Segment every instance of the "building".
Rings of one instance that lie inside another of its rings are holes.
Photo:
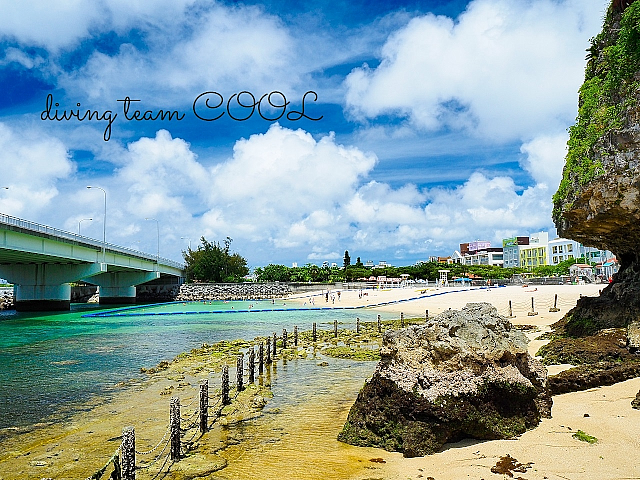
[[[447,263],[464,264],[464,258],[462,254],[458,251],[456,250],[451,256],[449,261]]]
[[[529,245],[519,247],[520,263],[520,267],[531,269],[540,266],[548,264],[548,232],[537,232],[529,236]]]
[[[478,251],[470,252],[462,258],[462,263],[466,265],[480,265],[503,266],[503,249],[495,247],[493,248],[486,248]]]
[[[518,236],[503,240],[503,267],[520,267],[520,246],[529,245],[529,236]]]
[[[549,265],[557,265],[561,262],[577,258],[581,258],[584,247],[577,241],[561,238],[556,238],[556,239],[549,241]]]
[[[549,265],[556,265],[563,261],[574,259],[583,258],[590,264],[603,264],[615,257],[612,252],[598,249],[594,247],[586,247],[577,241],[561,238],[557,238],[549,242]]]

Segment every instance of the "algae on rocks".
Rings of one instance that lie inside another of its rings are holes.
[[[571,129],[562,181],[554,197],[553,217],[559,235],[579,241],[585,245],[612,251],[620,262],[620,271],[597,299],[581,299],[567,318],[566,331],[571,336],[590,335],[604,328],[624,327],[640,316],[640,170],[640,2],[635,0],[614,0],[608,9],[601,33],[591,40],[584,83],[580,90],[578,117]]]
[[[365,384],[352,408],[338,440],[355,445],[380,447],[393,451],[401,451],[407,458],[436,452],[446,443],[468,437],[480,439],[496,439],[511,438],[537,425],[543,416],[550,416],[552,401],[546,390],[547,370],[527,353],[527,340],[524,334],[515,328],[488,303],[469,304],[460,311],[449,310],[429,320],[425,325],[409,327],[398,331],[389,331],[384,335],[381,359],[371,380]]]

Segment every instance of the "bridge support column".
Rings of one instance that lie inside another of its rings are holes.
[[[136,285],[156,279],[160,276],[159,272],[140,271],[138,272],[113,272],[101,273],[84,280],[88,282],[99,286],[99,304],[133,304],[136,300]]]
[[[71,287],[69,283],[91,275],[106,271],[106,265],[99,263],[91,264],[24,264],[0,265],[0,277],[7,279],[14,284],[14,303],[17,311],[51,311],[70,310]]]

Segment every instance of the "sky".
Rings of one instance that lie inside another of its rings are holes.
[[[462,241],[487,240],[500,247],[503,238],[546,230],[555,236],[551,199],[561,179],[569,127],[575,119],[589,40],[601,30],[607,0],[546,0],[312,1],[222,2],[191,0],[26,0],[0,3],[0,188],[0,212],[101,240],[103,235],[104,205],[106,191],[106,242],[155,254],[159,237],[160,256],[181,261],[183,249],[196,248],[203,236],[210,242],[232,238],[231,248],[245,257],[250,265],[341,262],[346,249],[351,257],[400,265],[451,254]]]

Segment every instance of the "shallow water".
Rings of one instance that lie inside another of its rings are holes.
[[[376,312],[369,310],[280,311],[241,313],[197,314],[191,313],[151,316],[83,317],[84,314],[108,310],[97,306],[73,305],[70,312],[58,313],[30,313],[0,312],[0,412],[0,428],[23,426],[44,421],[54,416],[73,414],[89,397],[108,395],[117,383],[139,376],[139,368],[157,365],[161,360],[170,360],[180,353],[207,343],[238,338],[251,339],[276,332],[280,335],[284,327],[291,335],[295,324],[300,331],[310,330],[313,322],[317,322],[319,329],[331,330],[334,319],[339,321],[341,328],[355,328],[356,315],[363,321],[376,321]],[[225,309],[244,310],[253,304],[253,309],[287,308],[283,302],[277,300],[275,305],[270,301],[245,301],[163,305],[144,308],[151,312],[176,313],[195,306],[201,310]],[[295,395],[303,395],[304,388]]]
[[[348,478],[367,467],[372,456],[380,456],[380,452],[367,448],[358,448],[338,442],[336,438],[342,427],[348,412],[364,382],[373,372],[376,362],[355,362],[343,359],[320,358],[315,359],[299,359],[285,363],[279,362],[275,371],[270,375],[273,379],[272,391],[274,395],[259,418],[243,422],[229,429],[228,436],[235,441],[220,454],[228,460],[228,466],[217,473],[213,478],[229,480],[254,478],[271,479],[285,478],[306,479],[341,479]],[[327,362],[328,366],[317,366],[319,361]]]

